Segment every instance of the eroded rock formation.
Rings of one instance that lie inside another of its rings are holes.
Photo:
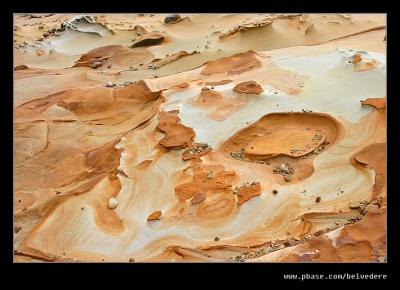
[[[335,14],[233,15],[211,14],[78,15],[62,14],[27,16],[14,14],[14,236],[15,260],[124,262],[176,261],[295,262],[312,261],[335,262],[386,261],[386,97],[385,16],[378,14]]]

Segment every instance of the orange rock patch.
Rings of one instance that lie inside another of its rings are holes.
[[[191,204],[196,204],[201,202],[206,199],[206,194],[202,192],[199,192],[194,195],[194,196],[191,200]]]
[[[209,148],[209,145],[204,143],[195,143],[194,146],[192,146],[186,150],[182,153],[182,159],[186,161],[192,159],[197,158],[206,154],[212,150],[210,146]]]
[[[303,156],[311,152],[320,146],[325,142],[326,134],[318,129],[305,128],[301,129],[293,129],[289,128],[286,130],[278,130],[272,132],[266,136],[256,138],[245,147],[245,155],[254,159],[264,159],[279,155],[280,154],[296,157]]]
[[[159,220],[162,214],[162,212],[160,211],[156,211],[152,213],[148,216],[147,221],[150,221]]]
[[[361,54],[356,53],[353,57],[354,67],[354,71],[356,72],[360,72],[369,70],[373,69],[379,65],[379,61],[375,60],[375,59],[367,61],[364,61],[362,58]]]
[[[190,151],[188,150],[182,153],[182,159],[186,161],[191,159],[200,157],[206,154],[211,151],[211,148],[206,148],[208,149],[205,149],[200,152],[191,154],[189,153]]]
[[[354,160],[359,164],[363,166],[369,166],[373,168],[375,172],[375,178],[373,190],[373,198],[375,198],[382,192],[383,188],[386,184],[386,143],[375,143],[369,145],[362,149],[353,156]]]
[[[244,185],[239,188],[239,192],[237,194],[238,198],[237,205],[240,205],[247,201],[256,196],[259,196],[261,193],[261,187],[259,182],[256,182],[256,183],[249,186]]]
[[[199,95],[196,100],[196,104],[200,106],[215,106],[221,104],[223,97],[218,91],[212,90],[206,87],[204,87]]]
[[[357,54],[354,54],[353,58],[353,62],[356,64],[361,62],[362,61],[362,57],[361,54],[355,53]]]
[[[248,82],[244,82],[237,85],[233,88],[233,91],[238,93],[255,94],[259,94],[263,92],[264,91],[262,87],[254,81],[246,81]]]
[[[189,83],[187,82],[181,82],[183,83],[179,83],[175,85],[171,86],[171,89],[176,88],[185,88],[189,87]]]
[[[102,87],[66,90],[26,102],[15,108],[14,131],[16,151],[15,158],[15,189],[17,201],[21,199],[17,204],[18,209],[22,210],[28,206],[29,210],[48,203],[57,203],[62,196],[73,194],[74,195],[88,191],[106,175],[116,171],[120,163],[121,151],[115,147],[124,133],[130,130],[152,118],[157,112],[162,99],[160,92],[151,92],[144,82],[137,82],[128,87],[112,89]],[[62,117],[44,114],[51,106],[64,108],[67,115],[65,121]],[[27,137],[33,138],[29,136],[35,136],[35,142],[27,143]],[[35,204],[30,201],[31,197],[35,197]],[[113,130],[109,130],[108,125],[113,125]],[[123,122],[129,120],[129,125]],[[98,133],[99,139],[95,137]]]
[[[315,238],[308,242],[299,245],[293,252],[284,255],[279,260],[283,262],[299,262],[310,261],[333,262],[367,262],[376,261],[386,253],[386,235],[385,231],[386,225],[386,208],[371,208],[360,222],[353,224],[344,226],[333,244],[331,239],[324,235]]]
[[[251,100],[251,96],[245,94],[241,95],[233,96],[224,96],[220,91],[214,90],[204,87],[201,92],[198,96],[188,101],[190,103],[196,106],[202,107],[206,107],[210,108],[210,112],[206,115],[211,119],[219,121],[224,120],[232,114],[240,109],[247,104]]]
[[[200,170],[194,174],[192,181],[188,182],[176,186],[175,191],[176,195],[180,201],[184,201],[189,199],[196,195],[198,191],[209,193],[218,192],[222,192],[233,193],[232,188],[231,190],[233,180],[236,178],[235,172],[231,171],[220,170],[216,172],[202,170],[198,169]]]
[[[314,172],[313,164],[313,160],[316,155],[323,153],[323,150],[330,147],[333,142],[341,135],[341,127],[337,120],[326,114],[318,113],[272,113],[261,118],[253,124],[241,130],[228,139],[221,147],[222,152],[228,157],[236,159],[244,162],[260,162],[267,163],[268,166],[263,165],[269,172],[274,173],[273,169],[287,163],[294,168],[294,172],[291,178],[291,182],[297,182],[306,178]],[[320,136],[313,141],[314,133],[321,132]],[[297,132],[305,133],[300,139],[296,137]],[[276,180],[279,184],[283,181],[281,176],[277,176]],[[290,135],[294,138],[282,138],[282,135]],[[317,148],[314,147],[322,144]]]
[[[196,216],[204,218],[220,218],[229,214],[234,210],[236,199],[232,189],[233,182],[236,178],[236,172],[224,170],[222,166],[216,165],[203,166],[200,159],[192,161],[192,165],[188,168],[193,172],[193,176],[190,181],[185,182],[176,186],[175,191],[176,196],[180,202],[184,202],[192,198],[192,202],[199,203],[199,206],[196,211]]]
[[[19,66],[14,67],[14,71],[25,70],[29,69],[29,67],[25,65],[17,65]]]
[[[377,109],[381,109],[386,108],[386,97],[382,98],[368,98],[364,100],[361,101],[361,104],[364,105],[369,105],[375,107]]]
[[[144,33],[139,36],[131,46],[131,48],[142,47],[142,46],[146,47],[151,46],[162,44],[165,40],[165,36],[161,34],[157,33]]]
[[[106,59],[111,57],[112,56],[120,49],[121,45],[109,45],[107,46],[99,47],[92,50],[84,54],[78,59],[73,67],[90,67],[93,62],[102,62]]]
[[[208,62],[205,69],[200,73],[203,75],[210,75],[222,73],[227,73],[231,75],[239,74],[257,67],[261,67],[261,63],[256,57],[256,52],[252,51],[236,54],[229,57],[224,58],[214,61]]]
[[[177,111],[172,111],[168,112],[159,112],[159,121],[157,126],[157,130],[161,132],[166,133],[166,136],[162,138],[159,142],[159,144],[166,148],[176,150],[185,148],[193,144],[195,133],[193,129],[180,124],[180,119]]]
[[[109,125],[118,124],[129,119],[141,118],[145,111],[152,107],[154,103],[158,109],[157,101],[162,102],[161,92],[152,92],[144,81],[139,81],[125,87],[117,88],[98,87],[83,89],[71,89],[62,91],[24,103],[17,107],[15,111],[15,115],[18,121],[33,121],[38,119],[42,120],[47,118],[41,114],[50,107],[55,104],[71,112],[81,120],[86,122],[93,121],[96,125],[109,124]]]
[[[198,208],[196,212],[196,216],[207,219],[216,219],[225,217],[232,213],[235,207],[235,198],[233,194],[226,194],[226,192],[216,192],[212,198],[208,198],[201,203]]]

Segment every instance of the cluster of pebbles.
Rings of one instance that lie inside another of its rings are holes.
[[[62,22],[59,27],[55,27],[51,28],[44,32],[43,32],[42,36],[38,39],[38,41],[42,41],[51,36],[58,36],[68,28],[68,29],[76,31],[80,31],[78,27],[78,24],[82,22],[82,23],[86,22],[87,23],[94,24],[96,23],[101,25],[101,23],[98,23],[92,16],[88,15],[80,15],[74,17],[70,20],[66,22]],[[45,25],[41,24],[37,27],[41,30],[45,29]],[[27,43],[25,42],[17,46],[17,48],[23,47],[27,45]],[[93,65],[96,67],[102,66],[97,63]],[[35,17],[31,16],[34,18],[43,18],[41,17]]]
[[[307,154],[302,156],[302,157],[300,158],[305,159],[311,156],[312,155],[316,155],[320,154],[324,150],[326,145],[329,145],[329,142],[326,142],[316,148],[311,152]]]
[[[106,82],[105,86],[108,87],[116,87],[117,85],[116,83],[109,81],[107,82]],[[120,87],[124,86],[128,86],[132,84],[134,82],[130,81],[128,81],[124,82],[125,83],[119,85]]]
[[[307,154],[302,156],[301,158],[304,159],[306,159],[312,155],[317,155],[321,153],[325,147],[324,146],[320,146],[318,147],[314,150],[311,152]]]
[[[251,183],[249,182],[242,183],[241,187],[249,187],[256,186],[257,184],[257,182],[253,181]],[[233,193],[236,194],[240,191],[240,187],[236,186],[235,186],[233,190]]]
[[[352,216],[352,218],[351,216],[345,224],[355,223],[356,222],[362,219],[361,218],[360,216]]]
[[[158,69],[158,66],[156,64],[152,63],[148,65],[148,69],[153,69],[154,70]]]
[[[29,44],[25,41],[22,42],[22,43],[15,45],[15,48],[23,48]],[[15,42],[16,42],[15,38],[14,41]]]
[[[313,238],[329,232],[338,228],[345,225],[353,224],[361,220],[362,220],[362,216],[355,215],[348,218],[344,223],[335,222],[335,226],[319,230],[311,234],[307,234],[303,236],[291,238],[286,240],[280,241],[275,242],[268,246],[258,249],[244,252],[237,256],[231,258],[231,260],[239,262],[244,262],[249,259],[253,259],[264,255],[283,248],[288,247],[294,246],[300,243],[312,240]],[[382,200],[378,198],[371,202],[366,200],[362,201],[357,201],[349,203],[349,208],[354,209],[359,209],[361,215],[365,215],[367,206],[371,203],[379,207]]]
[[[65,31],[65,25],[63,22],[59,28],[53,28],[49,29],[42,34],[43,35],[36,40],[40,42],[44,40],[44,39],[54,35],[60,35],[61,32]],[[16,44],[16,48],[22,48],[27,46],[28,44],[29,43],[25,41],[21,43],[17,45]],[[42,29],[46,28],[42,25],[39,25],[38,29]],[[16,40],[13,41],[16,42]]]
[[[42,34],[43,38],[38,39],[40,40],[44,40],[43,39],[53,35],[58,35],[66,29],[66,25],[63,23],[62,22],[59,28],[52,28]],[[38,27],[41,28],[41,26]]]
[[[362,219],[362,216],[354,215],[349,218],[343,222],[335,222],[334,226],[319,230],[311,234],[306,234],[300,237],[295,237],[284,240],[280,240],[270,243],[262,248],[252,249],[247,250],[236,256],[229,258],[233,261],[240,262],[244,262],[247,260],[256,258],[284,248],[289,247],[295,246],[303,242],[311,241],[315,237],[317,237],[343,226],[344,225],[354,224]],[[365,200],[361,201],[354,201],[349,203],[349,209],[359,209],[360,215],[365,215],[367,206],[371,204],[381,207],[382,199],[378,198],[372,201]]]
[[[209,171],[207,174],[206,178],[208,179],[212,179],[216,176],[215,175],[213,171]]]
[[[343,224],[336,222],[335,226],[331,227],[321,230],[316,231],[311,234],[306,234],[302,236],[298,237],[289,238],[284,240],[279,240],[271,243],[261,248],[253,249],[245,251],[238,255],[230,258],[232,261],[239,262],[244,262],[247,260],[256,258],[284,248],[289,247],[295,246],[301,243],[310,241],[314,238],[329,232],[338,228],[346,224],[346,225],[355,223],[363,219],[359,216],[352,216],[345,222]]]
[[[211,146],[209,144],[200,142],[196,142],[195,144],[194,142],[194,145],[192,149],[189,150],[190,153],[190,150],[194,153],[199,153],[208,148],[212,149],[211,148]]]
[[[46,32],[43,33],[43,38],[46,38],[52,35],[59,35],[59,33],[64,32],[67,28],[75,31],[79,31],[78,24],[82,22],[84,22],[92,24],[97,23],[97,22],[94,18],[89,15],[80,15],[72,18],[69,21],[61,23],[59,28],[54,28],[50,29]],[[44,27],[39,25],[39,29],[43,29]],[[40,39],[38,40],[42,40],[44,39]]]
[[[282,175],[285,181],[290,183],[295,172],[294,167],[293,167],[288,163],[283,163],[273,168],[273,173],[276,174]]]
[[[324,136],[323,134],[317,134],[313,136],[312,141],[315,142],[322,140]]]
[[[367,213],[368,206],[371,204],[380,208],[381,206],[382,201],[382,197],[379,197],[371,201],[366,200],[360,201],[353,201],[349,203],[349,208],[352,209],[358,209],[358,211],[360,215],[356,215],[349,218],[345,224],[352,224],[356,222],[361,220],[363,215]]]
[[[263,160],[254,160],[250,159],[245,156],[245,149],[243,148],[241,148],[240,151],[235,151],[230,153],[231,157],[235,159],[249,162],[261,164],[265,164],[269,165],[269,163]]]
[[[290,153],[293,155],[298,156],[296,157],[301,156],[302,159],[306,159],[307,158],[311,155],[314,154],[318,154],[322,152],[325,148],[325,146],[329,144],[328,142],[325,142],[319,146],[312,151],[312,152],[305,154],[303,153],[310,148],[310,145],[306,145],[304,149],[300,150],[301,149],[296,149],[294,148],[290,149]],[[325,134],[323,133],[318,133],[313,136],[312,141],[313,143],[317,143],[322,140],[325,136]],[[310,128],[306,128],[302,130],[310,130]]]
[[[363,201],[354,201],[349,203],[349,208],[352,209],[358,209],[359,213],[363,215],[366,213],[366,209],[367,207],[370,203],[370,201],[365,200]]]
[[[185,151],[185,153],[187,153],[191,155],[194,155],[199,154],[206,150],[212,150],[211,146],[209,144],[201,142],[197,142],[195,143],[194,143],[193,147],[190,148]]]
[[[232,261],[240,262],[244,262],[247,260],[256,258],[270,253],[284,248],[288,246],[293,246],[297,244],[298,242],[293,239],[293,242],[282,241],[274,242],[270,244],[269,245],[258,249],[245,251],[243,252],[239,255],[232,257],[231,258]]]

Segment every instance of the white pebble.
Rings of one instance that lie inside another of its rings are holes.
[[[96,61],[92,63],[91,66],[92,68],[96,68],[102,66],[102,62],[98,61]]]
[[[111,197],[108,202],[108,207],[111,209],[115,209],[117,207],[118,203],[117,199],[113,197]]]

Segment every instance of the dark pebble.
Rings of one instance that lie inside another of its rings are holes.
[[[181,16],[178,14],[173,14],[166,16],[164,19],[164,23],[168,24],[173,23],[175,23],[181,19]]]

